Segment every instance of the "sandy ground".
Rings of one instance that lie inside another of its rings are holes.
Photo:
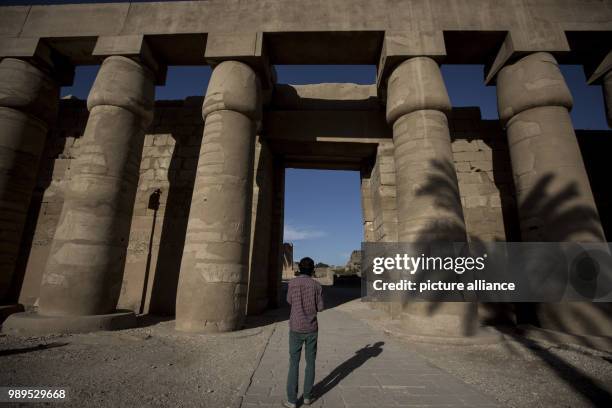
[[[414,344],[414,349],[427,358],[434,364],[501,402],[506,406],[519,408],[536,407],[612,407],[612,365],[604,355],[581,352],[556,346],[511,341],[503,344],[472,346],[453,346]]]
[[[227,407],[235,405],[235,399],[242,387],[246,387],[262,351],[271,332],[272,326],[265,326],[228,334],[199,336],[179,334],[173,331],[173,321],[167,321],[145,327],[113,332],[28,338],[5,336],[0,337],[0,385],[70,387],[71,400],[67,403],[57,404],[63,407],[138,407],[145,406],[168,407]]]

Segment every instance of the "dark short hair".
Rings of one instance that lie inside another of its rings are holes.
[[[303,274],[311,275],[314,271],[315,267],[314,260],[309,257],[305,257],[300,260],[300,261],[298,265],[300,273]]]

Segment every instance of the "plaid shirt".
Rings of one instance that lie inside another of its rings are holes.
[[[287,301],[291,306],[291,310],[289,324],[290,330],[295,332],[306,333],[318,331],[317,313],[323,310],[322,288],[320,284],[309,276],[302,274],[290,280],[288,286]]]

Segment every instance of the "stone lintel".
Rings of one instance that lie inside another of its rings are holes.
[[[264,100],[268,100],[270,92],[276,80],[276,74],[265,52],[262,32],[237,32],[233,33],[208,33],[205,51],[205,59],[207,63],[213,67],[224,61],[232,60],[242,62],[247,64],[253,68],[260,78],[264,95]]]
[[[5,36],[10,37],[19,36],[27,19],[32,6],[26,5],[28,6],[0,6],[0,36]]]
[[[205,55],[206,60],[212,65],[231,58],[244,58],[261,57],[263,54],[263,33],[259,32],[239,32],[235,33],[208,33]]]
[[[47,72],[63,86],[68,86],[72,84],[74,76],[74,67],[69,60],[57,52],[42,39],[37,37],[0,37],[0,59],[5,58],[16,58],[25,60]]]
[[[592,73],[587,73],[587,79],[588,77],[587,83],[590,85],[599,84],[602,82],[604,75],[612,69],[612,51],[609,51],[602,61],[597,66]]]
[[[555,31],[546,36],[534,35],[528,31],[524,32],[509,31],[505,39],[493,61],[485,68],[485,85],[494,85],[499,71],[506,65],[514,62],[526,55],[536,52],[548,52],[556,56],[563,55],[570,52],[570,47],[564,32],[562,31]]]
[[[446,56],[446,52],[443,31],[385,31],[381,53],[378,66],[377,81],[377,88],[381,90],[385,89],[387,80],[393,69],[403,61],[412,57],[425,56],[430,57],[439,62]]]
[[[140,34],[134,35],[99,36],[92,52],[93,57],[123,56],[130,58],[143,64],[153,71],[155,77],[156,85],[163,85],[165,82],[167,68],[165,64],[161,64],[149,46],[144,35]]]
[[[319,84],[298,85],[282,84],[275,84],[273,95],[270,106],[274,109],[283,110],[381,110],[381,104],[376,92],[377,92],[375,85],[360,85],[349,83],[323,83]]]

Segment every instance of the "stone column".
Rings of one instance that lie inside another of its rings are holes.
[[[436,62],[430,58],[419,57],[406,60],[394,70],[388,81],[387,120],[393,127],[394,156],[397,175],[398,239],[404,242],[465,241],[465,228],[457,178],[455,171],[446,112],[450,111],[451,106],[440,70]]]
[[[522,240],[526,242],[602,242],[606,241],[569,112],[572,106],[572,97],[554,57],[550,53],[540,52],[531,54],[500,70],[497,79],[497,95],[499,116],[506,129],[516,192]],[[584,335],[611,336],[612,330],[609,305],[600,303],[572,302],[525,305],[523,319],[528,319],[545,328]]]
[[[225,61],[216,66],[211,77],[202,110],[205,121],[203,141],[201,148],[190,212],[178,286],[176,313],[176,330],[193,332],[221,332],[239,329],[244,321],[248,271],[254,142],[257,124],[261,116],[261,93],[259,80],[253,70],[246,64],[234,61]]]
[[[90,114],[77,157],[71,169],[72,177],[65,192],[65,199],[41,285],[38,330],[45,328],[52,331],[88,331],[98,329],[122,328],[135,322],[133,312],[115,313],[121,286],[138,178],[145,131],[152,119],[154,99],[154,80],[152,72],[140,64],[126,57],[112,56],[104,60],[89,95],[87,103]]]
[[[513,64],[505,67],[499,72],[497,80],[498,107],[500,119],[506,128],[517,197],[522,241],[554,241],[601,242],[605,239],[585,168],[569,114],[572,104],[572,97],[554,57],[550,53],[538,52],[525,57]]]
[[[0,229],[0,306],[16,302],[16,293],[10,293],[23,231],[31,198],[36,182],[40,159],[44,146],[49,124],[53,122],[57,114],[59,95],[59,85],[50,75],[26,61],[12,58],[4,58],[0,63]],[[6,315],[2,312],[17,311],[13,308],[7,309],[0,312],[0,323]]]
[[[466,241],[466,233],[446,114],[452,108],[438,64],[433,59],[426,57],[417,57],[405,61],[394,69],[388,80],[387,109],[387,120],[393,127],[394,158],[395,162],[398,230],[398,241],[407,243],[458,242]],[[475,305],[470,303],[424,302],[405,303],[402,319],[407,330],[421,334],[436,335],[468,335],[473,333],[477,321]]]

